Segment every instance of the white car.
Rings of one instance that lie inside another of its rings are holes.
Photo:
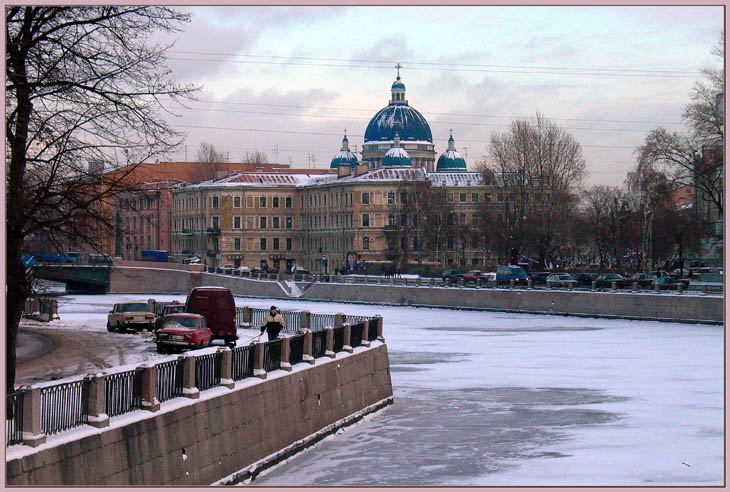
[[[249,267],[245,266],[241,265],[243,266],[239,266],[237,270],[242,273],[248,273],[251,271]]]
[[[155,322],[154,308],[147,302],[141,301],[135,302],[124,302],[115,304],[113,310],[109,312],[108,317],[107,328],[109,332],[113,332],[118,331],[122,332],[127,331],[136,331],[140,329],[147,329],[149,332],[153,330]]]

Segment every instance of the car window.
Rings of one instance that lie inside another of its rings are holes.
[[[130,304],[125,304],[121,306],[121,312],[132,312],[145,311],[149,311],[148,305],[145,303],[132,303]]]
[[[195,318],[181,318],[175,317],[173,318],[169,318],[165,320],[163,325],[163,329],[191,330],[198,329],[198,320]]]

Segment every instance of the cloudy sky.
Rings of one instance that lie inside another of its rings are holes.
[[[272,162],[291,163],[295,167],[328,167],[332,155],[340,149],[342,132],[346,128],[351,145],[361,151],[365,127],[376,111],[387,104],[398,61],[409,104],[420,111],[429,122],[438,154],[445,150],[450,128],[469,165],[487,153],[490,134],[504,131],[512,120],[542,113],[573,134],[582,145],[588,169],[586,184],[620,185],[634,161],[633,151],[650,129],[659,126],[681,131],[681,114],[695,82],[702,79],[701,68],[720,64],[711,53],[723,30],[723,7],[204,7],[191,9],[192,19],[169,52],[169,66],[180,81],[199,85],[203,88],[191,109],[176,109],[175,127],[187,133],[187,160],[193,160],[201,142],[207,142],[228,153],[231,162],[240,161],[247,151],[264,150]],[[186,160],[184,151],[174,158]]]

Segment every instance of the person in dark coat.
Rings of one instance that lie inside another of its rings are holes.
[[[285,320],[276,306],[271,306],[269,312],[263,321],[260,327],[262,335],[266,329],[269,341],[277,339],[280,331],[285,327]]]

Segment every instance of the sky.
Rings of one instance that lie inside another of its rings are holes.
[[[163,42],[176,41],[168,53],[168,64],[178,81],[199,86],[198,100],[183,108],[171,103],[168,107],[176,116],[167,118],[176,129],[187,133],[185,149],[170,159],[193,160],[202,141],[227,153],[231,162],[240,162],[247,152],[264,151],[270,160],[300,168],[328,168],[346,129],[351,149],[361,151],[366,124],[377,111],[387,105],[399,61],[409,104],[421,112],[430,124],[438,157],[447,148],[448,130],[453,129],[457,150],[464,154],[470,167],[487,152],[491,134],[505,132],[514,119],[533,118],[538,112],[559,124],[582,144],[587,170],[585,185],[621,185],[635,161],[634,151],[653,127],[661,126],[673,131],[683,131],[681,114],[704,67],[718,66],[722,61],[711,53],[723,30],[723,7],[422,7],[203,7],[187,8],[193,19],[178,33],[161,38]]]

